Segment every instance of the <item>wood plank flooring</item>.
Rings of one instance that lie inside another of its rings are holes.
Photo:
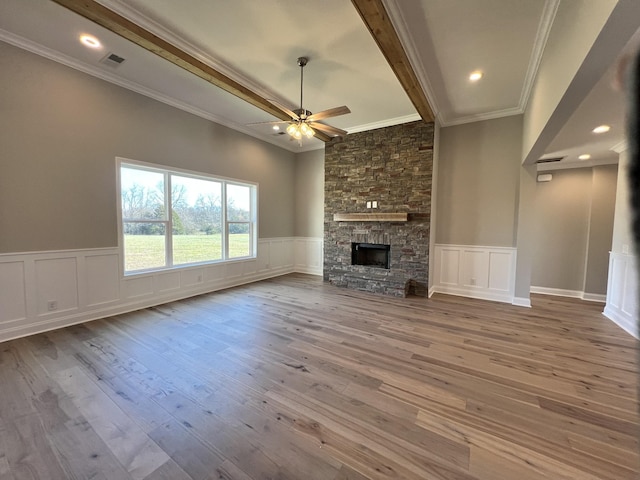
[[[0,480],[45,479],[93,479],[378,480],[382,479],[459,480],[621,480],[638,478],[638,343],[600,314],[603,305],[556,297],[534,296],[532,309],[438,294],[431,299],[396,299],[331,287],[316,277],[296,274],[0,344]]]

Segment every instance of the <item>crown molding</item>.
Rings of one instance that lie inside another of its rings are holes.
[[[381,0],[389,17],[404,48],[406,54],[408,58],[425,95],[433,111],[434,118],[438,116],[439,109],[433,89],[426,73],[426,69],[418,52],[418,50],[412,36],[409,32],[408,25],[405,18],[396,1],[388,0]]]
[[[421,120],[421,116],[416,113],[414,114],[392,118],[366,124],[362,124],[357,126],[351,127],[347,129],[349,134],[361,132],[396,125]]]
[[[524,113],[529,101],[533,87],[552,26],[554,21],[560,4],[560,0],[546,0],[538,28],[528,67],[520,97],[519,106],[521,113]]]
[[[0,40],[12,45],[92,76],[153,99],[168,105],[229,128],[294,153],[302,151],[275,138],[271,138],[267,135],[261,135],[245,126],[228,120],[159,92],[129,80],[124,79],[114,74],[91,65],[79,61],[68,56],[8,31],[0,29]],[[316,148],[323,148],[322,143]]]
[[[439,117],[441,127],[446,127],[481,121],[489,120],[523,114],[523,111],[518,107],[514,107],[506,109],[489,112],[458,117],[451,119],[444,118],[444,116]]]

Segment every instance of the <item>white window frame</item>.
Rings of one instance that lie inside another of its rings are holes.
[[[118,229],[118,246],[121,257],[120,268],[123,276],[146,274],[161,271],[183,269],[203,265],[240,261],[257,258],[258,183],[218,176],[199,172],[118,157],[116,157],[116,178]],[[222,244],[221,259],[173,265],[173,221],[171,191],[171,175],[173,175],[221,183],[221,200]],[[166,219],[161,220],[135,219],[123,219],[122,204],[121,177],[121,170],[123,166],[127,168],[132,168],[157,173],[164,174],[164,203]],[[126,271],[126,263],[124,247],[124,230],[123,226],[125,222],[154,223],[163,224],[165,228],[165,266],[130,271]],[[250,220],[239,222],[227,222],[227,197],[226,192],[228,184],[249,187],[250,191]],[[240,257],[229,257],[229,224],[245,224],[249,223],[249,255]]]

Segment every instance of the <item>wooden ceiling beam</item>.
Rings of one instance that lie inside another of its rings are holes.
[[[433,111],[412,67],[402,44],[392,24],[381,0],[351,0],[354,6],[373,37],[420,116],[426,122],[434,121]]]
[[[191,55],[93,0],[52,0],[56,3],[92,21],[182,68],[216,86],[262,110],[284,121],[290,120],[289,116],[273,105],[266,99]]]

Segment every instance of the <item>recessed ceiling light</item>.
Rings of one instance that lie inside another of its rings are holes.
[[[578,156],[578,159],[583,160],[587,160],[591,158],[591,155],[589,154],[583,154]]]
[[[80,41],[86,46],[96,49],[101,47],[101,44],[99,40],[94,37],[90,35],[88,35],[84,34],[80,36]]]
[[[277,125],[273,125],[272,129],[276,131],[277,131],[281,128]]]
[[[593,133],[597,133],[596,134],[600,133],[604,133],[609,131],[611,127],[608,125],[601,125],[593,129]]]
[[[475,82],[479,80],[483,77],[483,73],[480,71],[475,71],[470,74],[469,79],[470,81]]]

